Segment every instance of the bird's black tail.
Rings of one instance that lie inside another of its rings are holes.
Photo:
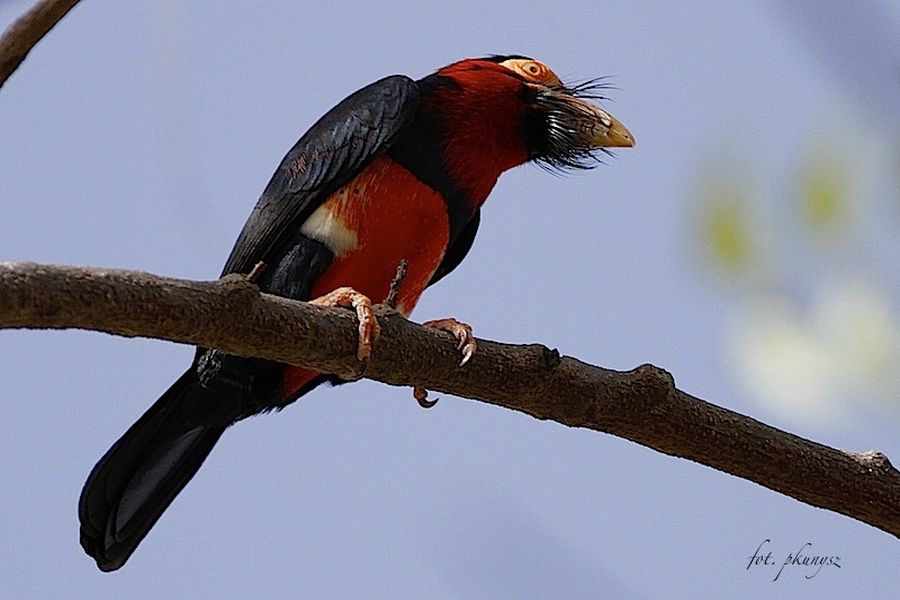
[[[210,393],[201,387],[192,368],[179,378],[146,413],[110,448],[93,469],[86,482],[79,499],[80,539],[82,547],[95,560],[102,571],[113,571],[122,566],[172,501],[195,474],[227,426],[189,425],[182,411],[187,399],[194,395]]]

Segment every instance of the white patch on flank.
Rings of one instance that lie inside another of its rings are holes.
[[[301,233],[324,244],[338,257],[358,247],[357,234],[346,226],[340,219],[335,217],[327,205],[322,205],[305,221],[301,228]]]

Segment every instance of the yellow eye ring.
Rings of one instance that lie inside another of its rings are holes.
[[[510,59],[500,63],[505,67],[515,72],[530,82],[539,84],[550,87],[556,87],[561,86],[561,81],[548,67],[539,61],[528,59]]]

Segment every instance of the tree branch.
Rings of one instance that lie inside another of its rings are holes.
[[[478,340],[478,352],[467,366],[461,369],[455,341],[450,335],[411,323],[386,306],[377,307],[382,331],[365,376],[391,385],[424,387],[517,410],[536,417],[616,435],[670,455],[685,458],[752,481],[806,503],[847,515],[900,537],[900,475],[883,454],[847,452],[821,445],[704,401],[677,389],[670,374],[655,366],[645,365],[624,373],[586,364],[541,345],[514,345]],[[195,282],[160,277],[136,271],[42,265],[31,263],[0,263],[0,328],[83,328],[129,337],[141,336],[218,348],[234,354],[272,359],[348,376],[358,371],[356,319],[350,311],[315,306],[261,293],[243,276],[229,276],[217,282]]]
[[[40,0],[10,26],[0,38],[0,88],[22,62],[33,47],[77,4],[79,0]]]

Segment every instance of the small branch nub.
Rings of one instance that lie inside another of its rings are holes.
[[[261,261],[255,264],[253,268],[247,276],[248,282],[255,284],[266,269],[267,265]]]
[[[399,263],[397,267],[396,273],[390,285],[388,296],[385,298],[383,303],[393,309],[396,309],[396,307],[398,300],[399,289],[405,278],[409,264],[408,260],[404,258]]]

